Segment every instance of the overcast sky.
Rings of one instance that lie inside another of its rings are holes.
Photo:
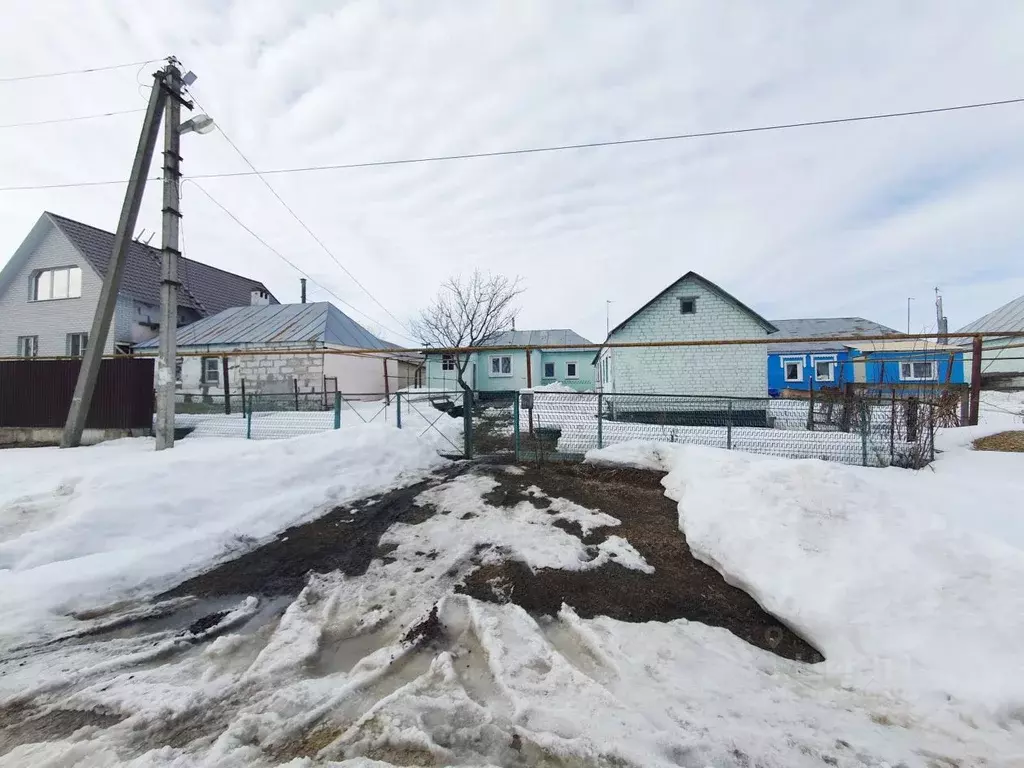
[[[192,93],[260,170],[664,135],[1024,97],[1024,2],[725,2],[385,0],[177,0],[159,20],[158,5],[130,0],[4,0],[0,38],[0,78],[177,56],[200,77]],[[934,286],[942,288],[952,329],[1024,293],[1024,104],[930,116],[643,145],[413,165],[271,176],[271,183],[352,274],[404,323],[411,319],[448,276],[479,268],[524,278],[519,328],[570,327],[592,339],[603,339],[607,299],[613,326],[689,269],[702,274],[769,318],[857,315],[905,329],[907,296],[914,296],[912,330],[934,329]],[[142,114],[0,131],[0,186],[120,179],[128,175]],[[368,327],[403,343],[399,324],[362,292],[254,177],[200,181],[215,198],[316,280],[378,322]],[[144,107],[154,64],[93,74],[0,83],[0,125]],[[185,255],[264,281],[281,301],[298,301],[299,276],[186,182],[183,194]],[[0,193],[0,264],[6,261],[44,209],[114,230],[124,189],[114,186]],[[247,169],[219,133],[183,137],[184,175]],[[159,184],[152,183],[144,203],[139,228],[159,228]],[[311,285],[311,301],[332,298]]]

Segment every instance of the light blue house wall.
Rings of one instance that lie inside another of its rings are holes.
[[[490,352],[472,353],[466,369],[465,379],[475,391],[484,393],[510,391],[557,382],[581,391],[595,389],[595,369],[593,363],[593,350],[551,350],[529,349],[529,367],[527,363],[527,348],[532,345],[591,343],[570,330],[510,331],[489,342],[487,346],[509,346],[523,343],[523,348]],[[426,379],[423,384],[435,390],[459,391],[457,363],[454,356],[428,355],[426,359]],[[572,368],[575,363],[575,376]]]

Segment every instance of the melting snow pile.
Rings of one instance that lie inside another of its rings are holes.
[[[302,438],[267,442],[224,439],[183,440],[171,451],[154,453],[152,440],[123,440],[89,448],[5,450],[0,463],[0,615],[0,642],[40,624],[57,625],[65,613],[169,586],[210,564],[268,538],[292,524],[313,517],[329,507],[410,482],[444,463],[435,450],[410,432],[372,425]]]
[[[607,514],[550,496],[543,511],[526,501],[507,508],[488,503],[494,479],[467,473],[421,493],[417,501],[437,510],[417,524],[395,524],[380,541],[389,552],[360,575],[317,574],[279,617],[266,600],[239,596],[188,641],[158,624],[141,633],[35,647],[0,667],[0,719],[22,738],[6,745],[0,730],[0,766],[183,768],[448,765],[836,768],[1012,765],[1024,758],[1023,536],[1011,512],[1024,493],[1023,457],[973,454],[953,435],[933,471],[873,470],[667,444],[623,444],[593,458],[667,470],[666,491],[679,502],[679,521],[694,551],[815,643],[829,659],[818,666],[789,661],[749,645],[727,631],[684,620],[630,624],[603,618],[583,620],[566,606],[554,617],[532,617],[516,605],[483,603],[452,591],[477,564],[510,557],[540,567],[586,570],[609,559],[642,572],[651,568],[623,537],[608,537],[597,554],[554,522],[585,531],[619,524]],[[0,608],[25,627],[65,608],[71,595],[82,605],[179,579],[221,555],[237,534],[262,538],[331,504],[395,486],[438,465],[434,452],[395,430],[363,428],[279,443],[203,442],[154,455],[142,441],[71,452],[13,452],[0,468]]]

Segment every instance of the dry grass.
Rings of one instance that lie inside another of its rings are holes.
[[[980,438],[974,441],[973,446],[976,450],[980,450],[1010,452],[1024,452],[1024,430],[1014,430],[1012,431],[1007,431],[986,437]]]

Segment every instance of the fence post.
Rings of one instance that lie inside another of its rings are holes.
[[[809,377],[809,406],[808,410],[807,423],[806,427],[808,431],[814,431],[814,408],[815,400],[814,379],[813,374]]]
[[[231,398],[229,378],[229,371],[228,356],[221,357],[222,362],[223,384],[225,403],[225,415],[231,415]]]
[[[334,417],[334,423],[333,427],[336,431],[341,428],[341,400],[342,400],[340,391],[335,391],[334,394],[333,413]]]
[[[472,443],[473,421],[472,415],[473,403],[473,391],[467,388],[463,390],[463,409],[464,431],[464,458],[469,459],[473,457]]]
[[[247,408],[243,401],[243,409],[246,414],[246,438],[251,439],[252,426],[253,396],[251,394]]]
[[[293,379],[294,397],[294,401],[295,411],[299,411],[299,387],[297,378]]]
[[[866,400],[862,399],[860,404],[861,426],[862,460],[862,465],[868,467],[868,426],[869,412]]]
[[[732,450],[732,439],[733,417],[733,401],[730,399],[728,403],[727,439],[727,450]]]
[[[513,406],[514,436],[514,452],[516,461],[520,461],[520,394],[517,390],[515,394]]]
[[[402,428],[401,396],[401,392],[399,391],[395,393],[396,411],[396,425],[398,429]]]
[[[603,448],[603,392],[599,391],[597,395],[597,441],[599,450]]]
[[[889,433],[890,451],[890,464],[894,464],[895,438],[896,406],[896,393],[894,388],[891,392],[890,427]]]
[[[935,404],[931,402],[928,406],[929,410],[929,439],[930,445],[929,449],[930,453],[930,461],[934,462],[935,458],[935,447],[934,443],[935,435]]]
[[[247,402],[246,397],[245,382],[243,377],[240,381],[240,389],[241,405],[243,412],[243,417],[246,412],[246,404]]]

